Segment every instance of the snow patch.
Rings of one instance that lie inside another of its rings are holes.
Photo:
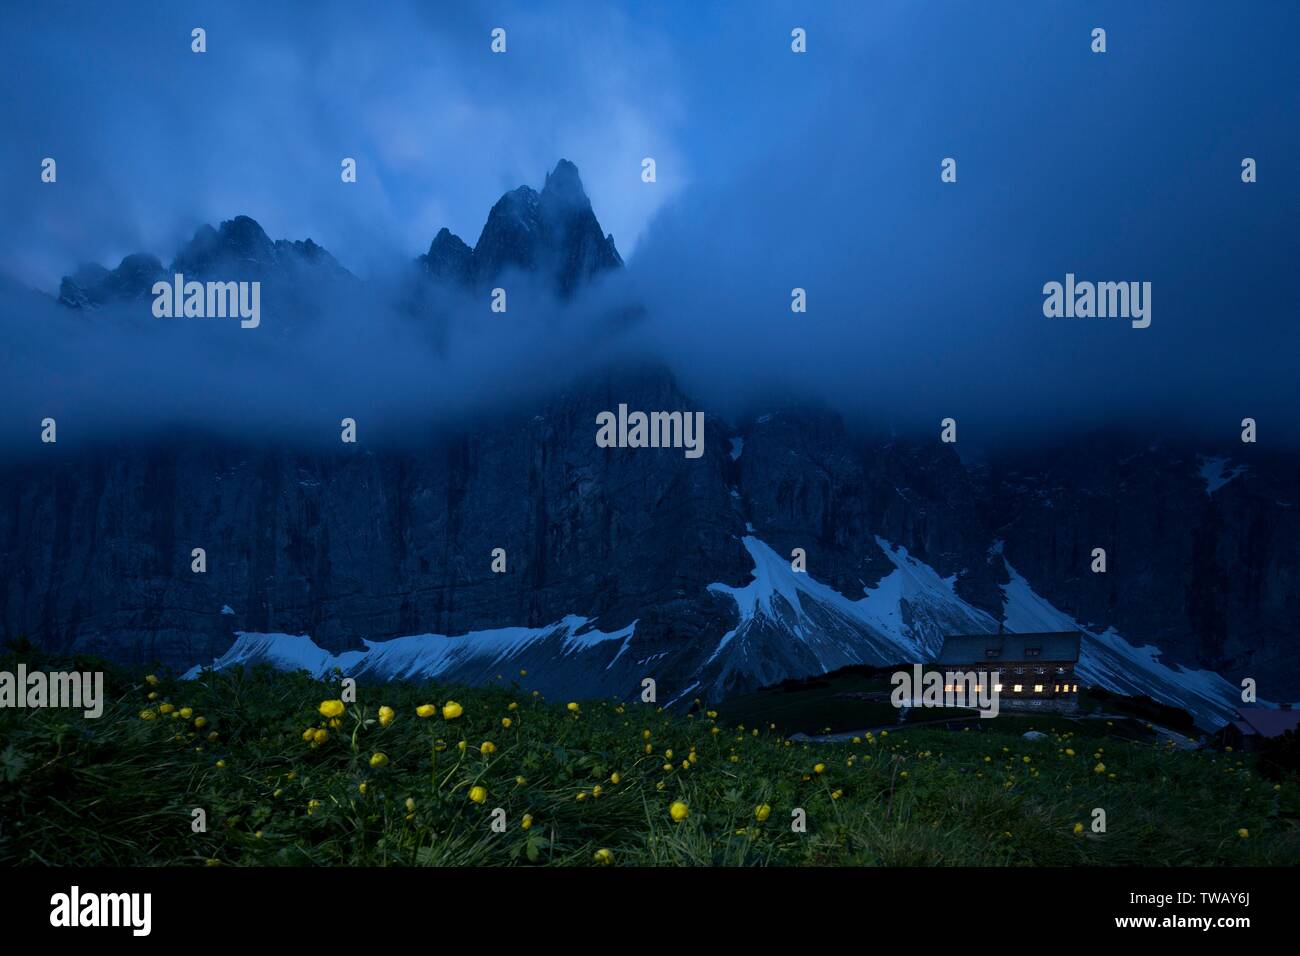
[[[1036,593],[1025,579],[1009,563],[1005,564],[1012,581],[1003,586],[1005,623],[1008,630],[1016,632],[1079,631],[1083,635],[1077,673],[1085,681],[1118,693],[1144,695],[1186,709],[1204,725],[1221,725],[1232,718],[1240,698],[1239,689],[1218,674],[1207,670],[1191,670],[1180,665],[1168,666],[1160,661],[1161,650],[1153,645],[1133,646],[1112,628],[1099,632],[1087,629]]]
[[[936,655],[945,632],[995,630],[996,622],[987,614],[965,603],[953,590],[956,574],[945,579],[924,563],[881,538],[875,540],[896,567],[875,586],[863,589],[864,597],[853,600],[804,572],[795,572],[789,561],[753,535],[741,539],[754,562],[753,581],[740,588],[715,582],[708,590],[734,598],[740,617],[736,627],[723,636],[705,665],[718,659],[735,638],[761,619],[780,624],[807,645],[824,671],[847,663],[888,662],[924,659]],[[821,613],[816,621],[804,605],[807,600]],[[832,631],[826,624],[826,616],[846,627]]]
[[[304,635],[270,634],[237,631],[235,644],[210,666],[215,670],[252,663],[268,663],[282,670],[304,670],[319,678],[338,668],[346,676],[364,675],[378,679],[419,679],[435,677],[458,665],[473,664],[488,667],[506,662],[525,649],[541,641],[557,639],[559,656],[572,655],[610,641],[623,642],[606,669],[626,651],[637,622],[612,633],[594,629],[584,630],[592,620],[571,615],[551,625],[538,628],[514,627],[471,632],[458,636],[422,634],[381,641],[364,641],[365,649],[332,654]],[[187,680],[198,676],[202,668],[194,667],[183,676]]]
[[[1201,456],[1200,475],[1207,483],[1206,493],[1208,497],[1248,469],[1243,465],[1229,467],[1229,459],[1225,457],[1207,457]]]

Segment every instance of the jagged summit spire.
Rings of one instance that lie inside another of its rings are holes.
[[[578,169],[573,163],[566,159],[561,159],[552,172],[547,174],[542,194],[543,198],[550,196],[570,202],[579,202],[590,205],[581,180]]]
[[[562,158],[546,177],[541,193],[525,185],[505,193],[493,206],[473,249],[445,228],[439,231],[427,254],[418,260],[428,275],[441,280],[451,279],[471,287],[481,287],[495,280],[508,269],[552,276],[557,293],[566,298],[597,273],[623,265],[612,238],[603,232],[588,199],[576,164]]]

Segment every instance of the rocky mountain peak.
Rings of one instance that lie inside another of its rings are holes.
[[[515,270],[550,277],[556,292],[565,299],[600,272],[623,266],[612,237],[604,234],[587,197],[576,165],[562,158],[553,171],[547,174],[541,193],[525,185],[505,193],[493,206],[473,250],[445,228],[439,232],[426,255],[417,260],[429,276],[478,289],[498,280],[506,271]]]
[[[322,271],[331,276],[350,276],[329,252],[312,240],[272,240],[256,220],[239,214],[216,227],[206,224],[199,226],[191,240],[182,247],[167,269],[154,254],[138,253],[126,256],[115,269],[109,270],[97,264],[85,264],[61,281],[59,301],[72,308],[93,309],[104,305],[149,297],[154,283],[160,280],[170,282],[176,273],[197,280],[263,279],[278,275],[291,275],[303,270]]]
[[[542,193],[543,197],[568,203],[574,205],[581,205],[590,208],[590,202],[586,194],[576,165],[566,159],[561,159],[552,172],[547,175]]]

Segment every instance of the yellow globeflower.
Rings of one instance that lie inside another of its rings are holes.
[[[377,752],[371,756],[369,763],[372,768],[379,768],[388,764],[389,759],[385,753]]]
[[[322,744],[327,740],[329,735],[327,730],[322,728],[314,731],[313,739],[316,744]]]
[[[306,742],[312,742],[316,731],[316,728],[309,727],[302,733],[302,739]]]
[[[822,763],[816,763],[813,769],[814,773],[818,774],[822,774],[825,769],[825,765]]]
[[[490,741],[485,741],[481,744],[480,749],[481,753],[486,756],[496,752],[496,745]]]
[[[517,702],[511,702],[508,706],[507,710],[512,712],[517,711],[518,707]]]
[[[159,682],[159,678],[155,674],[150,674],[145,676],[145,681],[152,686],[156,686]]]
[[[450,700],[442,707],[442,715],[444,719],[449,720],[455,719],[462,715],[463,709],[459,703]]]
[[[156,700],[158,696],[157,692],[150,692],[147,696],[148,700],[152,701]]]
[[[174,705],[169,703],[165,703],[159,706],[159,712],[162,714],[169,714],[175,709]]]
[[[1076,835],[1084,833],[1084,825],[1080,822],[1076,822],[1073,827],[1073,831]]]
[[[600,865],[611,865],[614,861],[614,857],[612,851],[606,848],[601,848],[594,853],[593,860]]]
[[[521,822],[521,828],[525,830],[530,829],[533,823],[533,815],[525,813]]]
[[[842,790],[836,788],[831,794],[831,800],[838,800],[842,795]]]
[[[144,710],[140,712],[140,719],[145,720],[155,720],[157,715],[155,711],[151,710]]]
[[[475,786],[470,789],[468,796],[470,800],[476,803],[481,804],[485,803],[488,795],[486,788],[482,786]]]
[[[186,719],[190,719],[193,713],[192,708],[188,707],[182,707],[179,712],[181,718]]]
[[[417,715],[421,718],[427,718],[432,716],[437,712],[437,708],[431,704],[424,704],[417,707],[416,710]]]
[[[520,775],[515,778],[515,781],[518,786],[522,786],[526,784],[526,778]]]
[[[1245,839],[1249,837],[1249,830],[1246,828],[1241,828],[1236,832],[1240,838]]]
[[[502,727],[507,729],[511,726],[512,722],[511,718],[507,717],[503,717],[501,720]]]
[[[323,701],[319,705],[319,713],[326,718],[334,718],[339,717],[345,712],[345,705],[341,700],[336,699]]]
[[[610,781],[612,784],[617,785],[621,782],[621,775],[617,772],[613,772],[610,777]]]
[[[1066,748],[1065,754],[1070,757],[1075,757],[1075,751],[1071,748]]]
[[[215,766],[219,769],[224,769],[226,765],[225,759],[220,759],[216,761]]]
[[[577,713],[580,709],[578,702],[570,702],[566,704],[566,709],[570,712]]]
[[[395,717],[395,713],[394,709],[388,706],[380,706],[378,713],[378,719],[381,727],[386,727],[391,724]]]
[[[358,789],[361,795],[365,795],[367,791],[368,786],[367,782],[364,781],[358,784]]]
[[[1094,768],[1094,772],[1100,774],[1105,773],[1106,769],[1104,763],[1098,762]]]
[[[689,815],[689,807],[685,802],[679,801],[674,801],[669,808],[671,818],[676,822],[683,822]]]
[[[415,802],[413,798],[409,797],[405,801],[405,806],[408,812],[413,812],[415,809]]]
[[[760,822],[765,822],[770,816],[772,808],[768,804],[764,803],[757,806],[754,811],[755,818]]]

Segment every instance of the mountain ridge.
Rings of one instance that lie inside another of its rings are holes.
[[[541,272],[559,297],[566,300],[602,273],[624,266],[611,235],[603,233],[574,164],[561,158],[539,192],[525,185],[505,193],[491,208],[474,248],[443,226],[434,237],[427,252],[414,260],[423,276],[468,291],[480,291],[510,271]],[[166,268],[156,255],[142,251],[128,255],[112,270],[95,263],[84,264],[61,280],[57,301],[73,309],[93,310],[109,304],[149,299],[154,282],[171,282],[174,273],[201,280],[261,279],[307,274],[355,280],[355,276],[314,240],[271,239],[256,220],[241,213],[215,227],[203,223]]]

